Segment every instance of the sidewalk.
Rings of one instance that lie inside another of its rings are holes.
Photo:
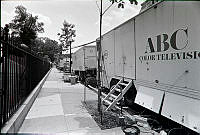
[[[65,83],[62,79],[63,74],[55,68],[53,68],[34,103],[24,121],[18,133],[44,134],[69,135],[108,135],[106,134],[113,135],[125,135],[121,130],[121,128],[117,128],[105,130],[101,130],[93,119],[89,114],[80,101],[83,101],[84,94],[84,86],[80,84],[72,85],[69,83]],[[97,99],[97,94],[87,89],[87,100]]]

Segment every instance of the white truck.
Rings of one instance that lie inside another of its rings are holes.
[[[182,125],[200,134],[200,1],[164,1],[154,4],[146,10],[142,11],[136,16],[103,35],[102,42],[102,81],[103,86],[109,88],[113,85],[112,82],[113,78],[132,80],[136,91],[132,93],[133,95],[128,95],[135,103]]]
[[[59,65],[58,66],[60,70],[64,70],[64,67],[66,62],[66,58],[61,59],[59,61]]]
[[[77,75],[80,77],[81,81],[85,81],[84,80],[86,76],[86,75],[90,75],[91,76],[96,77],[97,58],[96,53],[96,46],[94,45],[89,45],[91,46],[86,46],[82,47],[72,54],[72,69],[75,73]]]

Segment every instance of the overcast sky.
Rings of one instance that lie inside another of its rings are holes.
[[[73,42],[72,46],[76,46],[95,40],[99,35],[99,12],[96,2],[100,7],[100,0],[48,0],[18,1],[1,1],[1,27],[8,23],[12,20],[15,14],[15,7],[18,5],[22,5],[27,8],[28,12],[39,16],[39,21],[43,21],[45,25],[44,28],[45,32],[37,36],[42,37],[48,37],[58,41],[57,33],[61,32],[62,23],[65,20],[70,23],[75,24],[76,34],[75,42]],[[141,0],[137,6],[129,4],[129,2],[127,2],[124,9],[119,9],[115,3],[112,7],[104,14],[103,19],[103,33],[104,33],[110,30],[134,16],[139,13]],[[104,10],[111,4],[108,0],[103,0]],[[129,0],[124,0],[127,1]]]

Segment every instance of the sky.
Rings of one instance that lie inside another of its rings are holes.
[[[101,6],[100,5],[100,0],[25,0],[20,1],[16,0],[1,1],[1,26],[4,26],[12,20],[15,15],[15,6],[22,5],[27,8],[27,12],[31,13],[34,15],[38,15],[40,21],[44,22],[44,33],[39,33],[37,37],[48,37],[51,39],[58,41],[59,38],[57,34],[61,32],[62,24],[65,20],[71,24],[75,24],[75,28],[76,32],[75,42],[72,43],[72,47],[76,46],[96,40],[99,36],[99,9],[97,5]],[[144,1],[140,0],[138,5],[131,4],[126,0],[125,9],[117,8],[117,4],[113,4],[107,11],[103,16],[103,22],[102,29],[103,33],[107,32],[129,19],[133,17],[139,13],[141,7],[140,4]],[[103,8],[104,10],[112,3],[109,0],[103,0]],[[72,52],[76,51],[75,48]]]

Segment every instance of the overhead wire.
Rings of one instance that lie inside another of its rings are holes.
[[[70,49],[73,49],[85,46],[89,45],[96,42],[96,40],[89,42],[84,44],[73,47]]]

